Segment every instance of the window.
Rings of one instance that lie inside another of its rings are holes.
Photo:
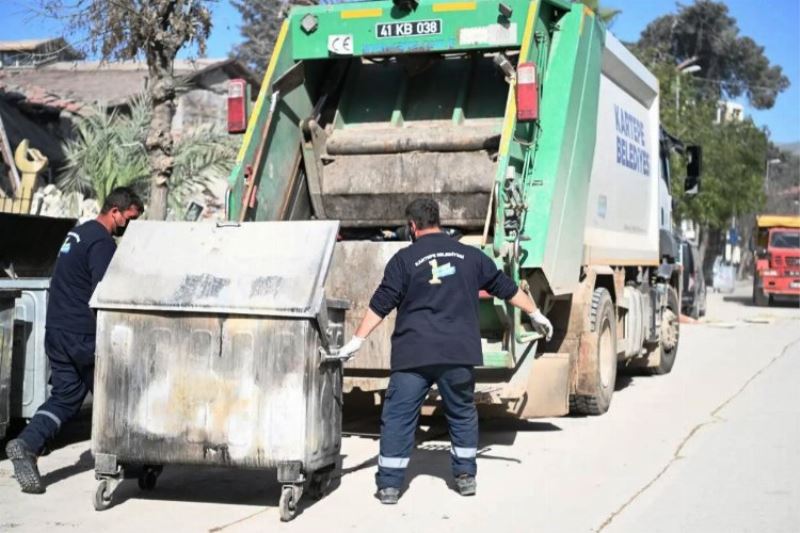
[[[784,231],[777,231],[772,233],[770,241],[770,247],[781,248],[800,249],[800,231],[796,232]]]

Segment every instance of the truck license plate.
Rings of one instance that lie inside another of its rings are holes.
[[[420,35],[433,35],[440,34],[442,30],[442,24],[440,19],[433,19],[429,20],[424,20],[408,22],[382,23],[376,24],[376,37],[381,38],[402,37]]]

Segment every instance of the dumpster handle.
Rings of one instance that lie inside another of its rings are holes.
[[[343,357],[338,355],[338,350],[331,350],[330,352],[323,347],[319,347],[319,351],[321,358],[321,363],[338,362],[343,363],[350,359],[353,356],[345,356]]]
[[[239,227],[240,227],[240,223],[239,222],[229,221],[221,221],[216,223],[216,227],[218,228]]]

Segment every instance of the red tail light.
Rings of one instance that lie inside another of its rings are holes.
[[[526,62],[518,65],[517,70],[516,100],[517,102],[517,121],[532,121],[538,119],[539,104],[538,85],[536,67],[535,63],[531,62]]]
[[[242,133],[246,131],[247,125],[247,85],[245,80],[241,79],[233,79],[229,81],[228,89],[227,110],[227,123],[228,133],[233,134]]]

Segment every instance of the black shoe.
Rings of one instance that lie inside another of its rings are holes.
[[[476,494],[476,488],[477,486],[475,477],[471,475],[467,474],[463,474],[456,477],[455,481],[457,489],[460,495],[465,496],[471,496]]]
[[[386,487],[388,488],[379,489],[377,493],[377,497],[382,504],[392,505],[398,503],[399,498],[400,494],[400,490],[396,488],[392,487]]]
[[[12,462],[14,469],[16,479],[24,493],[41,494],[45,491],[37,465],[37,457],[34,453],[30,452],[24,442],[19,439],[12,439],[7,444],[5,450],[8,457]]]

